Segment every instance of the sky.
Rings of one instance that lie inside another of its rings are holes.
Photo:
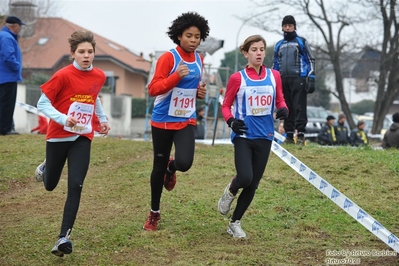
[[[278,41],[283,36],[273,33],[268,33],[245,23],[237,17],[246,17],[256,12],[256,6],[251,1],[245,0],[184,0],[180,1],[168,0],[59,0],[56,7],[55,16],[61,17],[82,27],[117,43],[137,54],[143,53],[145,59],[149,59],[149,55],[159,51],[166,51],[176,46],[169,38],[166,33],[173,20],[183,13],[190,11],[196,11],[207,19],[211,30],[209,36],[224,41],[224,46],[213,54],[205,56],[205,63],[216,68],[220,66],[220,62],[224,57],[224,53],[232,51],[243,42],[246,37],[255,34],[260,34],[265,38],[269,46]],[[274,21],[276,29],[281,27],[281,21]]]

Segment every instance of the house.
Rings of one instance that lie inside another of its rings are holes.
[[[377,50],[371,47],[366,46],[360,53],[346,53],[342,55],[341,64],[343,82],[345,97],[349,105],[350,106],[365,100],[376,101],[378,85],[377,81],[379,77],[380,51]],[[336,92],[335,87],[335,74],[330,62],[324,69],[326,74],[325,83],[327,87],[330,91]],[[331,97],[330,106],[332,110],[340,110],[340,103],[337,97]],[[393,103],[388,112],[389,113],[393,113],[399,111],[399,97]]]
[[[69,46],[68,39],[73,31],[81,29],[87,30],[67,20],[60,18],[36,18],[33,22],[27,21],[27,25],[23,27],[19,41],[23,57],[23,77],[25,81],[34,73],[44,74],[50,76],[58,70],[72,62],[69,59]],[[135,54],[127,48],[93,32],[96,42],[96,48],[95,57],[93,65],[103,70],[107,76],[107,82],[103,88],[103,92],[109,92],[115,95],[129,95],[133,98],[145,98],[145,89],[150,68],[150,62]],[[21,19],[26,22],[22,16]]]

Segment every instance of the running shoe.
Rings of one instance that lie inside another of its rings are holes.
[[[218,205],[218,209],[221,214],[224,215],[228,214],[228,213],[231,209],[231,207],[232,203],[235,198],[235,195],[232,194],[229,189],[231,184],[229,183],[226,187],[222,196],[219,200]]]
[[[38,182],[43,182],[43,177],[46,165],[46,160],[44,160],[43,163],[42,163],[36,168],[35,173],[35,177]]]
[[[235,238],[244,238],[246,237],[246,233],[242,230],[240,220],[236,220],[235,222],[231,222],[230,220],[228,227],[227,232]]]
[[[59,238],[52,250],[51,253],[57,256],[62,257],[65,255],[63,254],[68,254],[72,253],[72,243],[69,239],[70,237],[70,233],[71,229],[70,228],[67,232],[66,236],[64,237]]]
[[[150,211],[150,213],[143,227],[146,231],[155,231],[157,230],[158,222],[159,221],[161,217],[159,212],[156,212]]]

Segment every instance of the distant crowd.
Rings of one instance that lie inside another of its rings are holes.
[[[343,114],[339,114],[337,123],[335,123],[335,117],[331,115],[327,116],[326,121],[321,130],[318,134],[317,138],[317,142],[321,145],[328,145],[333,146],[340,145],[363,146],[369,145],[369,140],[367,132],[364,130],[366,124],[362,119],[357,122],[356,128],[350,131],[345,124],[346,120],[346,116]],[[399,113],[394,113],[392,119],[393,123],[384,135],[382,143],[382,147],[385,149],[390,148],[399,148]]]

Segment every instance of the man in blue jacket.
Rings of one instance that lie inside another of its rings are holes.
[[[0,135],[14,135],[18,133],[13,130],[13,118],[16,100],[17,90],[17,82],[22,81],[22,56],[18,42],[18,35],[21,30],[22,25],[26,25],[18,17],[12,16],[8,16],[5,25],[0,32]]]
[[[296,30],[296,22],[293,16],[289,15],[283,18],[282,25],[282,29],[284,33],[284,38],[275,44],[274,53],[273,64],[272,68],[279,71],[282,79],[284,98],[289,110],[289,116],[284,122],[284,128],[287,135],[284,143],[294,143],[294,135],[297,130],[297,140],[295,144],[304,145],[305,141],[304,136],[306,131],[307,119],[307,94],[312,93],[315,89],[315,60],[311,50],[306,39],[297,35]]]

